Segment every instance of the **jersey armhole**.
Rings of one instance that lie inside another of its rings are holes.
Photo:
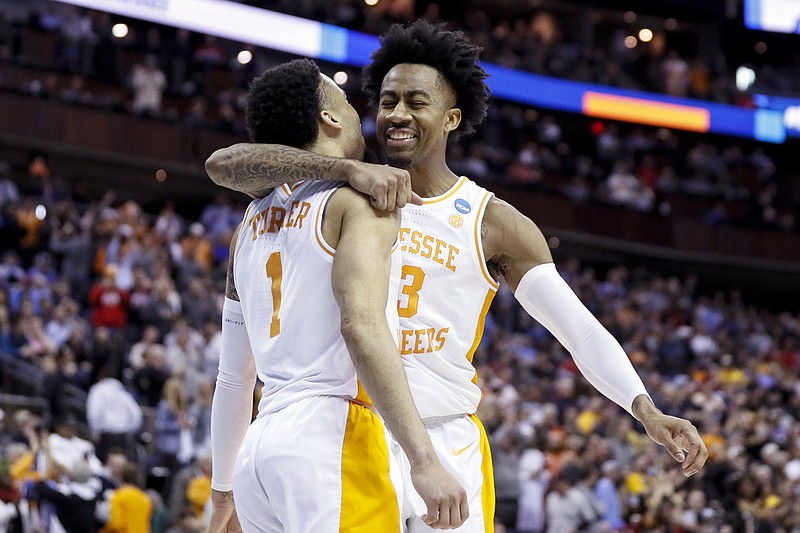
[[[325,192],[319,206],[315,221],[315,241],[319,250],[323,252],[323,255],[331,259],[332,259],[335,254],[335,249],[326,242],[323,233],[322,228],[328,204],[333,195],[340,187],[335,187]]]
[[[477,215],[475,219],[474,235],[474,239],[479,267],[487,282],[493,290],[497,290],[499,286],[499,282],[493,278],[487,267],[485,255],[483,251],[481,231],[481,227],[489,201],[495,195],[487,190],[480,202]]]

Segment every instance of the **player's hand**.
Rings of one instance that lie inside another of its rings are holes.
[[[237,517],[233,498],[230,493],[217,491],[212,489],[211,500],[212,507],[208,530],[208,533],[242,533],[242,528]]]
[[[411,472],[412,483],[427,506],[426,514],[421,517],[428,526],[437,529],[453,529],[462,525],[469,515],[467,496],[465,491],[461,486],[442,466],[440,462],[436,461],[427,467],[412,467]]]
[[[683,474],[687,477],[694,475],[702,468],[708,457],[707,449],[695,426],[686,420],[664,414],[654,406],[650,400],[645,397],[638,397],[634,403],[634,412],[642,423],[649,437],[655,442],[665,447],[672,457],[682,465]]]
[[[405,170],[389,166],[366,163],[358,161],[351,161],[347,169],[348,183],[356,190],[370,197],[370,203],[376,209],[382,211],[392,211],[397,208],[403,208],[408,202],[417,205],[422,205],[422,199],[412,191],[410,174]]]

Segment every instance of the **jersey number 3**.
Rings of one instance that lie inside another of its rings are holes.
[[[273,302],[273,311],[270,326],[270,338],[277,336],[280,332],[280,323],[279,314],[281,303],[282,266],[280,252],[274,252],[269,257],[266,263],[266,272],[267,276],[271,281],[271,291]]]
[[[409,318],[414,316],[418,312],[419,298],[419,291],[422,287],[425,275],[423,270],[417,266],[407,265],[403,265],[401,273],[401,280],[402,288],[400,292],[401,295],[397,304],[398,315],[403,318]]]

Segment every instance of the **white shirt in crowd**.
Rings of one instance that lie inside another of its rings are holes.
[[[121,382],[113,378],[103,378],[90,388],[87,399],[87,419],[90,430],[95,434],[108,433],[134,433],[140,429],[142,422],[142,412],[141,408],[133,397],[124,387]]]

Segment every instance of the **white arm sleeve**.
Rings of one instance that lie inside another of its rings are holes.
[[[597,390],[633,415],[632,408],[633,400],[640,395],[649,396],[644,385],[621,346],[582,303],[557,271],[554,264],[546,263],[535,267],[524,274],[514,295],[528,313],[551,332],[571,354],[578,368],[584,376]]]
[[[223,492],[231,490],[234,465],[237,453],[251,420],[253,395],[256,373],[255,363],[241,308],[240,302],[225,298],[222,317],[221,350],[218,373],[211,412],[212,488]]]

